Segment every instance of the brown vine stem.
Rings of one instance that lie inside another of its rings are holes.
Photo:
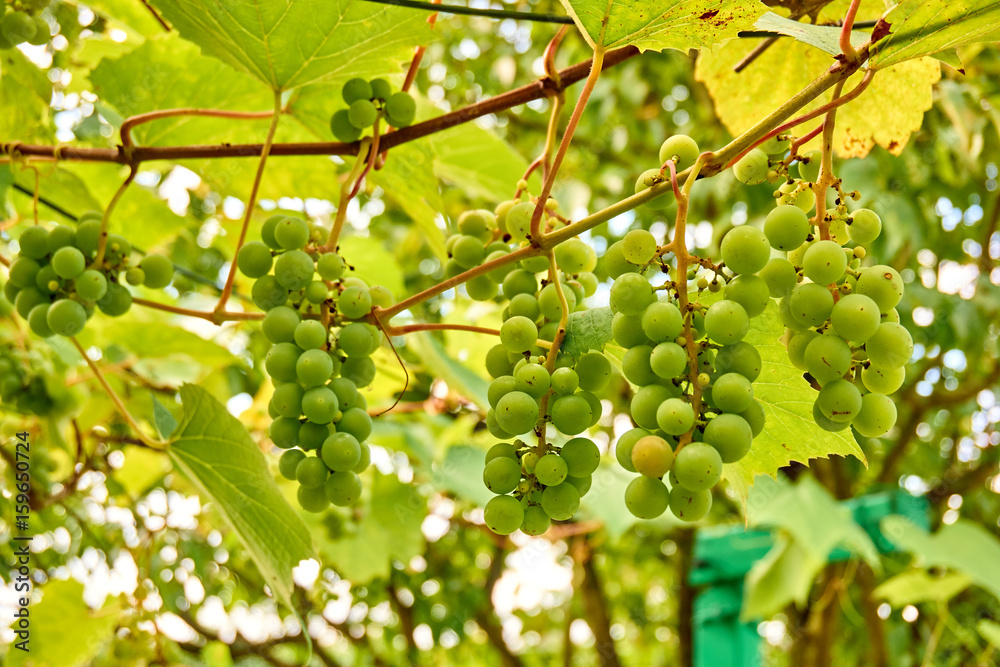
[[[381,111],[376,117],[373,127],[372,143],[368,152],[367,159],[363,170],[357,178],[350,192],[349,199],[356,197],[366,176],[370,171],[378,155],[380,139],[380,129]],[[358,153],[360,157],[364,153]]]
[[[821,240],[830,240],[829,225],[826,214],[826,201],[828,189],[836,180],[832,170],[833,134],[835,128],[836,106],[827,113],[823,126],[823,142],[820,174],[815,187],[816,205],[816,214],[813,223],[819,231]],[[833,94],[835,102],[845,82],[840,82],[834,89]]]
[[[110,398],[127,422],[136,433],[138,438],[146,445],[154,449],[162,450],[169,443],[151,438],[145,434],[119,397],[107,381],[97,365],[87,354],[83,347],[75,337],[69,337],[74,345]]]
[[[175,314],[203,319],[218,324],[225,321],[250,321],[261,320],[265,317],[263,313],[237,312],[227,311],[220,313],[205,311],[199,311],[160,303],[135,297],[131,300],[134,304]]]
[[[34,145],[17,142],[0,143],[0,154],[74,161],[109,162],[132,164],[155,160],[166,160],[240,158],[261,156],[263,144],[196,145],[163,147],[135,147],[130,156],[126,156],[122,148],[98,148]],[[587,60],[559,71],[560,88],[548,77],[539,79],[523,86],[386,135],[382,144],[383,151],[457,126],[490,114],[494,114],[549,95],[554,90],[561,90],[586,78],[591,69],[591,60]],[[361,147],[360,142],[302,142],[273,144],[268,152],[270,156],[302,156],[357,155]],[[602,65],[603,69],[613,67],[640,53],[633,45],[607,52]]]
[[[106,251],[108,232],[110,217],[115,207],[137,174],[139,168],[135,165],[132,165],[128,176],[112,197],[107,206],[102,217],[100,231],[97,254],[92,266],[99,267],[102,265]]]
[[[594,54],[591,69],[576,105],[568,123],[548,173],[543,183],[541,192],[531,218],[530,237],[533,245],[538,243],[540,235],[540,224],[544,210],[556,177],[581,117],[602,70],[605,53],[604,48],[596,48]]]
[[[351,171],[341,186],[336,215],[327,240],[322,249],[323,253],[335,251],[346,219],[348,205],[353,195],[351,194],[355,183],[361,176],[362,171],[369,162],[365,153],[360,152]],[[370,146],[371,139],[365,138],[362,142],[362,146]]]
[[[426,46],[419,46],[415,51],[414,55],[407,72],[401,90],[403,92],[407,92],[412,85],[417,75],[422,58],[426,50]],[[435,26],[438,15],[436,12],[429,15],[426,21],[432,29]],[[434,4],[440,4],[442,0],[430,0]]]
[[[218,302],[213,312],[218,318],[225,312],[226,305],[233,289],[237,267],[236,256],[244,244],[255,207],[257,196],[268,156],[281,114],[281,93],[276,91],[274,97],[274,110],[264,145],[262,149],[259,164],[247,203],[244,218],[227,278]]]
[[[273,110],[255,112],[223,110],[196,108],[175,108],[155,111],[131,116],[123,121],[120,130],[122,146],[126,152],[130,151],[134,146],[131,135],[132,129],[139,125],[161,119],[180,116],[198,116],[240,119],[259,119],[268,118],[275,114]]]

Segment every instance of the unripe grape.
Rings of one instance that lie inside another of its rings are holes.
[[[538,418],[538,406],[535,400],[529,395],[523,392],[513,391],[501,398],[496,408],[496,416],[498,424],[504,431],[516,435],[529,432],[533,429]]]
[[[302,400],[302,412],[308,420],[318,424],[329,424],[339,408],[339,403],[334,392],[327,387],[321,386],[306,390]]]
[[[764,312],[770,300],[770,291],[767,282],[759,276],[750,274],[744,274],[737,277],[726,286],[725,295],[726,300],[735,302],[742,306],[749,318],[756,317]]]
[[[501,325],[499,336],[502,345],[511,352],[526,352],[536,343],[538,336],[538,331],[534,322],[523,316],[516,316],[509,319]]]
[[[869,358],[874,365],[882,367],[900,368],[908,362],[913,352],[913,341],[908,331],[900,324],[888,322],[880,325],[875,333],[866,342],[865,348]]]
[[[723,463],[733,463],[743,458],[749,451],[753,437],[751,426],[744,418],[736,414],[721,414],[710,420],[705,429],[704,434],[704,441],[717,450]]]
[[[21,257],[27,257],[38,260],[43,258],[49,253],[49,233],[47,229],[39,225],[34,225],[24,230],[18,238],[19,250],[18,255]]]
[[[300,486],[297,491],[297,501],[302,509],[311,513],[320,513],[324,511],[328,508],[330,503],[327,497],[323,486],[312,487]]]
[[[669,380],[681,376],[687,364],[687,357],[683,348],[673,342],[664,342],[653,348],[649,361],[650,367],[654,374],[662,379]]]
[[[311,350],[323,347],[327,342],[327,329],[319,320],[305,320],[298,323],[295,328],[293,335],[294,340],[297,346],[304,350]]]
[[[130,309],[132,302],[132,296],[126,287],[113,283],[108,283],[105,295],[97,300],[97,305],[103,313],[109,316],[115,317],[123,315]]]
[[[565,482],[554,486],[549,486],[542,492],[541,505],[547,514],[554,520],[569,520],[579,508],[580,502],[579,491],[571,484]]]
[[[861,434],[867,437],[880,437],[889,432],[896,422],[897,414],[896,406],[890,398],[880,393],[869,393],[862,396],[861,408],[857,415],[852,422],[852,426]]]
[[[369,99],[359,99],[350,104],[348,111],[348,120],[355,128],[362,129],[369,127],[374,123],[378,112],[374,104]]]
[[[649,341],[641,325],[641,319],[628,316],[620,312],[615,314],[612,320],[612,335],[615,342],[619,345],[625,348],[630,348],[636,345],[645,344]]]
[[[822,429],[829,432],[837,432],[847,428],[851,425],[849,421],[835,421],[828,418],[821,410],[818,403],[814,403],[813,408],[813,418],[816,424]]]
[[[298,419],[280,417],[273,420],[269,428],[269,436],[274,444],[279,448],[284,449],[289,449],[296,446],[299,442],[300,423]]]
[[[661,177],[659,168],[653,168],[642,172],[636,181],[634,191],[637,194],[653,186],[669,180],[669,175]],[[663,210],[670,206],[674,201],[672,190],[669,189],[644,204],[652,210]]]
[[[360,498],[362,491],[362,486],[359,478],[354,471],[338,471],[331,474],[324,483],[324,492],[327,498],[332,504],[343,507],[356,503]]]
[[[333,360],[327,352],[319,349],[311,349],[302,353],[296,361],[296,376],[299,383],[308,388],[316,387],[324,384],[330,379],[334,369]]]
[[[651,435],[639,439],[632,448],[631,459],[633,466],[637,472],[647,477],[660,478],[667,474],[673,464],[674,458],[673,450],[663,438]]]
[[[307,455],[302,451],[297,449],[291,449],[284,452],[279,459],[279,471],[282,476],[289,480],[296,481],[296,469],[298,465]]]
[[[658,156],[661,165],[668,161],[676,158],[676,170],[678,173],[694,165],[695,162],[700,154],[700,150],[695,140],[686,135],[673,135],[664,141],[660,147]]]
[[[145,279],[145,273],[139,267],[132,267],[127,270],[125,274],[125,279],[128,284],[134,286],[142,285]]]
[[[759,352],[754,346],[744,341],[722,347],[718,352],[715,365],[718,373],[722,374],[730,372],[735,372],[742,375],[752,382],[758,378],[762,368],[762,360]]]
[[[359,319],[367,315],[372,309],[371,297],[367,289],[356,285],[352,285],[343,290],[337,302],[337,307],[340,313],[345,317],[349,319]]]
[[[753,391],[750,381],[742,375],[732,372],[721,375],[715,382],[711,390],[711,400],[721,410],[725,412],[739,413],[748,408],[753,398]]]
[[[791,313],[801,324],[811,327],[819,326],[828,319],[832,311],[834,304],[833,296],[827,287],[821,284],[813,283],[805,283],[797,286],[789,297],[788,304]]]
[[[487,526],[495,533],[499,535],[509,535],[518,529],[524,520],[524,511],[519,501],[512,496],[498,495],[489,501],[484,508],[484,520]]]
[[[530,234],[531,222],[536,206],[535,202],[527,201],[515,205],[511,208],[506,217],[506,223],[507,231],[515,241],[525,241]]]
[[[635,446],[639,440],[651,434],[643,428],[633,428],[622,435],[615,444],[615,455],[618,462],[623,468],[630,472],[637,472],[632,462],[631,456]]]
[[[271,269],[273,262],[271,250],[265,243],[258,241],[249,241],[237,252],[237,266],[244,275],[250,278],[258,278],[268,274]]]
[[[867,245],[871,243],[880,235],[882,228],[882,223],[880,217],[873,211],[861,208],[854,211],[848,220],[848,232],[851,240],[855,243],[861,245]]]
[[[372,422],[371,418],[363,408],[357,407],[353,407],[344,411],[342,416],[336,425],[337,431],[351,434],[361,443],[370,436],[372,429]]]
[[[297,250],[303,248],[309,239],[309,228],[306,222],[302,219],[290,216],[283,216],[277,222],[274,228],[273,233],[274,238],[281,247],[286,250]]]
[[[74,286],[79,297],[87,301],[94,302],[102,298],[106,293],[108,289],[108,282],[104,275],[98,271],[94,270],[86,270],[74,281]]]
[[[843,275],[847,267],[847,259],[841,247],[836,242],[827,240],[820,240],[811,245],[803,257],[803,273],[807,278],[820,285],[825,285],[837,282]]]
[[[554,390],[561,395],[571,394],[579,388],[580,380],[578,373],[572,368],[565,367],[555,369],[551,376],[551,385]]]
[[[680,398],[671,398],[662,402],[659,406],[656,413],[656,421],[659,428],[669,435],[679,436],[691,430],[694,426],[695,416],[693,408],[690,403]],[[633,450],[633,462],[635,463],[635,454]]]
[[[42,303],[33,307],[30,312],[27,319],[29,327],[36,335],[45,338],[51,337],[55,334],[49,325],[47,319],[50,308],[50,304],[46,303]]]
[[[652,430],[658,429],[657,412],[661,404],[668,399],[672,398],[677,394],[666,387],[657,384],[645,386],[636,391],[630,403],[630,412],[633,420],[638,426]]]
[[[554,486],[562,483],[566,478],[568,474],[568,467],[565,461],[558,454],[550,453],[541,457],[536,464],[534,468],[534,473],[539,482],[546,486]]]
[[[414,100],[407,92],[396,92],[387,98],[385,108],[390,124],[395,127],[400,128],[409,126],[414,121],[416,110],[416,105]]]
[[[670,491],[669,498],[669,508],[676,517],[684,521],[691,522],[699,520],[705,516],[711,508],[712,502],[712,495],[710,490],[700,491],[691,490],[676,484]]]
[[[278,416],[297,419],[301,415],[302,399],[305,391],[297,383],[289,382],[276,387],[269,406]]]
[[[878,330],[880,323],[880,313],[877,304],[870,298],[860,294],[849,294],[842,297],[834,306],[831,313],[831,321],[834,331],[840,336],[845,339],[860,343],[867,341]]]
[[[147,254],[140,262],[138,266],[144,272],[145,276],[143,284],[150,289],[162,289],[169,285],[173,278],[174,268],[173,264],[170,259],[160,254]]]
[[[583,396],[576,394],[558,397],[552,404],[551,411],[551,422],[561,432],[567,435],[575,435],[584,431],[591,425],[593,414],[592,406]]]
[[[524,517],[521,525],[521,529],[526,535],[537,536],[544,534],[552,523],[550,519],[541,506],[533,505],[524,509]]]
[[[705,329],[710,339],[717,343],[726,344],[734,343],[743,339],[749,331],[749,318],[745,309],[738,302],[727,300],[722,300],[710,306],[705,316]]]
[[[562,270],[570,274],[576,274],[593,271],[597,263],[597,256],[595,251],[589,244],[578,238],[572,238],[556,246],[554,250],[557,263]]]
[[[351,123],[349,109],[340,109],[331,116],[330,127],[332,133],[337,140],[346,143],[351,143],[358,140],[362,134],[362,129],[356,127]]]
[[[83,253],[75,247],[69,246],[58,249],[52,257],[51,264],[53,270],[59,277],[67,279],[74,279],[80,276],[84,271],[86,267],[86,262]]]
[[[655,342],[670,341],[676,339],[683,330],[683,320],[679,309],[672,303],[665,301],[656,301],[649,304],[642,313],[641,322],[642,332],[651,340]]]
[[[86,312],[83,306],[75,301],[68,299],[59,299],[48,308],[46,315],[46,321],[51,332],[69,337],[79,334],[84,328],[87,318]]]
[[[851,422],[861,409],[862,399],[860,392],[854,383],[844,380],[834,380],[823,386],[817,397],[816,402],[824,416],[836,422]]]
[[[852,357],[850,348],[844,340],[838,336],[831,334],[817,336],[806,346],[803,359],[807,370],[816,380],[823,384],[840,379],[845,375],[852,365]]]
[[[364,356],[362,357],[350,357],[342,363],[341,371],[341,375],[351,381],[358,387],[364,387],[369,386],[377,374],[377,370],[374,362],[370,357]]]
[[[343,100],[349,105],[358,100],[369,100],[373,98],[374,92],[370,83],[364,79],[356,77],[345,82],[342,91]]]
[[[757,148],[754,148],[736,162],[733,168],[734,175],[741,182],[747,185],[754,185],[762,183],[767,180],[769,168],[769,162],[767,154]]]
[[[656,252],[657,246],[654,235],[645,229],[636,229],[628,232],[622,240],[622,249],[625,259],[633,264],[642,265],[647,263],[652,260]]]
[[[669,503],[669,492],[666,486],[661,480],[646,476],[641,476],[632,480],[626,489],[624,496],[626,506],[630,513],[638,518],[647,520],[656,518],[662,515]]]
[[[870,297],[878,306],[883,314],[896,307],[901,299],[903,292],[903,282],[898,273],[891,267],[884,265],[875,265],[861,270],[855,292]]]
[[[890,394],[896,392],[902,385],[906,375],[904,367],[894,367],[880,366],[873,364],[862,370],[862,380],[866,388],[872,393]]]
[[[610,294],[610,301],[612,309],[630,316],[640,315],[648,306],[656,300],[652,287],[648,281],[640,274],[626,273],[617,278],[612,286]]]
[[[312,488],[322,486],[326,480],[329,471],[323,461],[318,457],[312,456],[308,456],[301,461],[296,468],[296,478],[302,486]]]
[[[783,251],[795,250],[805,242],[810,230],[810,224],[805,212],[796,206],[786,205],[778,205],[768,213],[764,225],[764,233],[773,248]]]
[[[691,490],[707,490],[713,487],[721,478],[722,468],[722,460],[718,451],[709,445],[701,442],[692,442],[681,449],[676,455],[672,470],[680,485]]]
[[[743,225],[732,229],[726,234],[721,243],[721,250],[723,261],[736,274],[756,273],[764,267],[770,258],[770,246],[766,237],[763,232],[753,227]]]
[[[521,466],[516,459],[505,457],[498,457],[487,462],[483,474],[483,480],[486,487],[492,492],[499,495],[509,493],[516,488],[521,479]]]
[[[581,478],[591,476],[597,469],[600,462],[600,451],[595,443],[587,438],[577,437],[569,440],[560,450],[560,455],[567,465],[568,475],[575,478]]]

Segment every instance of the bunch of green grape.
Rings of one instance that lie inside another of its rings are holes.
[[[319,235],[301,218],[274,214],[261,226],[262,241],[247,242],[237,254],[237,265],[242,274],[255,280],[251,293],[254,303],[266,312],[261,331],[272,345],[265,359],[265,368],[275,387],[268,409],[272,418],[269,435],[276,447],[285,450],[278,463],[282,476],[299,482],[298,501],[305,511],[323,512],[331,503],[342,507],[357,502],[361,493],[360,473],[370,465],[370,446],[365,442],[373,429],[364,396],[358,390],[371,384],[377,371],[371,355],[381,345],[382,331],[364,321],[374,306],[389,307],[394,299],[385,287],[370,287],[358,277],[345,277],[346,263],[338,254],[320,250]]]
[[[166,256],[150,253],[133,266],[131,262],[132,248],[128,240],[117,234],[108,234],[103,260],[100,265],[95,264],[101,232],[101,213],[89,212],[81,216],[77,228],[61,225],[48,229],[40,224],[27,228],[18,238],[19,250],[9,268],[9,279],[4,288],[4,295],[15,307],[17,313],[27,321],[31,330],[39,336],[48,337],[55,335],[76,336],[97,309],[109,316],[121,316],[131,308],[132,296],[122,280],[131,285],[142,285],[154,289],[166,287],[172,280],[173,264]]]
[[[361,78],[353,78],[345,83],[342,92],[342,96],[348,107],[337,111],[331,116],[330,127],[335,137],[340,141],[347,143],[357,141],[365,129],[373,126],[377,118],[382,117],[393,127],[400,128],[409,126],[415,118],[416,106],[414,99],[408,93],[400,91],[393,92],[390,84],[384,79],[378,78],[367,81]]]
[[[749,452],[753,438],[764,429],[764,411],[754,396],[752,384],[761,371],[761,358],[755,347],[744,341],[752,318],[763,312],[769,298],[765,286],[737,278],[729,280],[723,299],[706,306],[693,299],[686,312],[682,310],[676,289],[688,289],[687,279],[680,288],[669,282],[661,287],[667,297],[661,300],[644,271],[655,263],[660,253],[652,233],[640,229],[631,231],[606,252],[607,269],[615,281],[611,289],[612,333],[615,341],[627,350],[621,364],[624,377],[636,387],[629,408],[635,427],[621,436],[616,445],[615,456],[624,469],[641,474],[626,488],[625,505],[637,518],[650,519],[660,516],[668,508],[681,520],[694,521],[703,517],[712,505],[711,489],[721,478],[722,464],[737,462]],[[710,283],[701,278],[696,293],[720,290],[718,278]],[[696,382],[691,381],[694,364]]]
[[[0,20],[0,50],[10,49],[22,43],[34,45],[43,45],[48,43],[51,36],[49,23],[37,11],[43,9],[47,2],[19,2],[20,9],[13,9],[5,13]]]
[[[23,347],[6,337],[0,343],[0,400],[5,408],[45,417],[58,416],[67,412],[74,406],[75,399],[68,388],[64,385],[61,374],[57,372],[53,361],[41,353]]]

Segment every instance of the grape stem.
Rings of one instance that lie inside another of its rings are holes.
[[[276,131],[281,114],[281,93],[276,91],[274,97],[274,110],[259,162],[256,174],[246,206],[244,218],[225,285],[213,313],[217,317],[221,317],[225,312],[225,307],[233,289],[237,267],[236,257],[245,242],[249,226],[254,210],[259,189],[266,163]]]
[[[136,433],[138,438],[148,447],[162,451],[170,443],[151,438],[145,434],[119,397],[107,381],[97,365],[88,355],[76,337],[69,337],[103,388],[124,418]]]
[[[554,284],[561,308],[560,319],[556,333],[546,356],[545,367],[550,376],[554,372],[556,358],[565,336],[568,319],[568,303],[561,282],[558,277],[558,268],[554,252],[550,250],[546,253],[549,260],[549,267],[548,276],[549,282]],[[541,457],[544,453],[546,443],[545,436],[545,415],[547,414],[550,398],[555,391],[551,386],[539,402],[539,414],[541,426],[537,429],[538,441],[538,448],[537,452]]]
[[[227,311],[219,313],[212,311],[199,311],[160,303],[135,297],[131,301],[137,305],[185,316],[203,319],[217,324],[227,321],[249,321],[260,320],[264,319],[264,313],[237,312]]]
[[[852,63],[857,61],[858,55],[851,42],[851,35],[853,28],[856,15],[860,4],[860,0],[853,0],[845,16],[839,38],[839,46],[844,56],[848,62]]]
[[[358,175],[354,184],[350,192],[349,199],[356,197],[365,178],[370,171],[377,157],[380,140],[380,123],[382,112],[379,112],[376,116],[373,127],[373,134],[365,165],[362,172]],[[364,154],[359,152],[359,156]]]
[[[196,108],[176,108],[149,112],[132,116],[124,120],[120,128],[120,134],[123,148],[128,154],[134,147],[131,132],[133,128],[139,125],[161,119],[182,116],[198,116],[237,119],[263,119],[272,117],[276,111],[271,110],[254,112],[248,111],[225,110]]]
[[[469,325],[446,323],[420,323],[397,326],[387,326],[381,325],[381,321],[373,314],[373,319],[388,336],[398,336],[423,331],[462,331],[496,336],[500,334],[499,330],[485,327]],[[540,340],[535,343],[540,347],[547,348],[553,346],[552,342]]]
[[[813,223],[819,231],[821,240],[830,240],[829,223],[827,216],[826,200],[829,187],[836,182],[832,166],[833,146],[832,148],[837,107],[833,107],[827,113],[823,125],[823,141],[820,173],[815,187],[816,205],[816,213]],[[840,82],[833,90],[834,101],[836,101],[842,89],[844,82]]]
[[[105,209],[101,222],[97,253],[91,268],[100,268],[103,262],[106,250],[108,233],[108,229],[110,217],[115,207],[137,174],[138,170],[137,165],[132,165],[128,176],[115,193]]]
[[[556,177],[591,94],[601,73],[604,59],[605,52],[604,48],[596,48],[594,54],[591,69],[576,105],[567,125],[550,169],[544,180],[541,192],[531,218],[530,237],[533,245],[540,243],[540,223]]]
[[[328,238],[321,250],[326,253],[335,251],[346,219],[347,210],[349,203],[353,197],[352,191],[354,182],[358,180],[369,161],[367,150],[361,150],[358,155],[353,167],[341,187],[336,215]],[[372,140],[366,137],[362,142],[362,149],[370,147]]]

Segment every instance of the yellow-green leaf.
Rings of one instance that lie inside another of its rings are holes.
[[[892,29],[887,36],[875,44],[870,62],[873,68],[883,69],[895,64],[973,43],[996,41],[1000,38],[1000,4],[993,0],[949,0],[945,2],[929,2],[925,0],[904,0],[893,8],[886,18]]]

